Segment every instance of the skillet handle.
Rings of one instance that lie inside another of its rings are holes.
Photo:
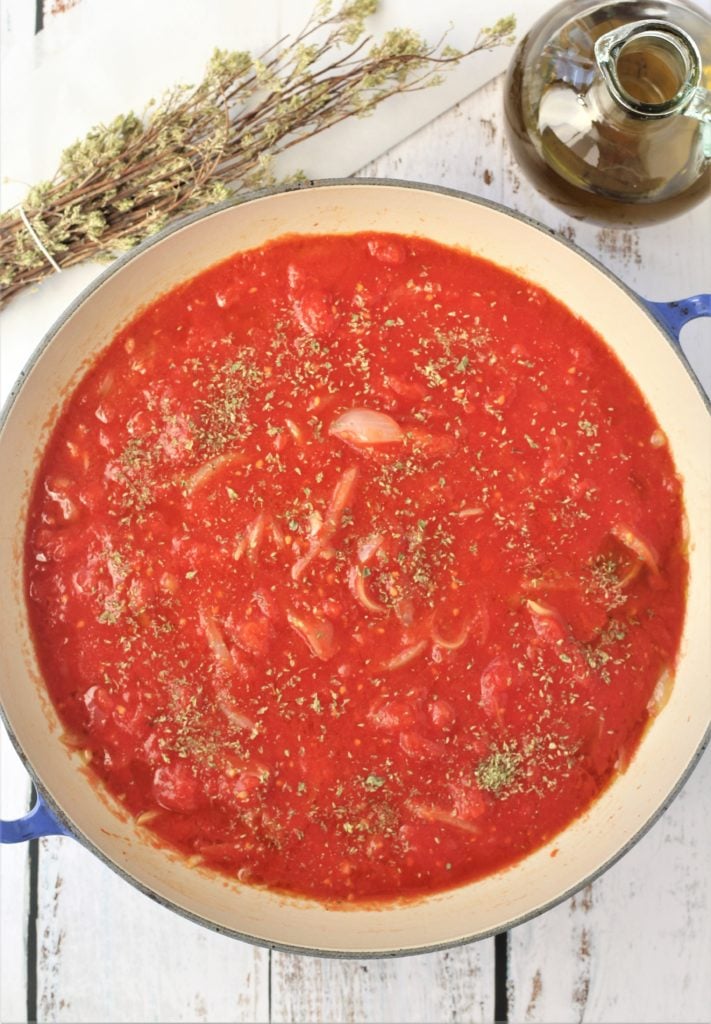
[[[6,821],[0,820],[0,843],[5,844],[22,842],[52,835],[69,836],[70,834],[67,830],[54,816],[45,803],[41,795],[37,792],[35,806],[24,816],[14,820]]]
[[[643,300],[650,312],[666,329],[676,344],[680,344],[680,332],[684,325],[693,319],[711,316],[711,293],[701,293],[684,299],[667,302],[656,302],[648,300]]]

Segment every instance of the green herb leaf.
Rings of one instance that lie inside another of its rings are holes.
[[[364,787],[369,791],[375,791],[381,788],[385,783],[385,779],[371,772],[363,782]]]
[[[476,780],[480,788],[498,795],[510,788],[517,778],[524,757],[511,745],[504,744],[500,750],[495,750],[476,767],[475,774]]]

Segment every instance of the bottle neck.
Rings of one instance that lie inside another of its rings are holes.
[[[711,120],[711,95],[700,87],[702,68],[699,51],[693,39],[683,30],[666,22],[650,20],[641,20],[611,31],[600,37],[595,44],[595,57],[608,90],[614,101],[626,111],[641,118],[661,118],[676,114],[685,114],[703,120]]]

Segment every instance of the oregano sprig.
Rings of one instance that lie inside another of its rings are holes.
[[[333,12],[329,2],[320,2],[303,30],[293,38],[285,37],[257,58],[246,51],[215,50],[201,82],[194,86],[177,86],[139,115],[129,112],[97,126],[63,152],[55,175],[30,189],[20,208],[14,208],[0,216],[0,307],[26,286],[38,283],[55,271],[91,259],[110,259],[162,228],[169,220],[241,192],[275,184],[273,162],[276,155],[349,117],[364,117],[391,96],[432,86],[441,81],[440,71],[471,55],[512,41],[515,22],[510,16],[481,31],[468,50],[458,51],[440,41],[432,46],[408,29],[392,29],[378,43],[365,33],[365,19],[375,11],[379,0],[349,0]]]

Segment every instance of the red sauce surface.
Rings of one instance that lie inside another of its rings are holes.
[[[674,663],[683,616],[686,575],[680,483],[662,433],[637,389],[598,336],[547,293],[481,259],[416,238],[366,235],[289,237],[216,266],[148,307],[113,340],[70,397],[44,454],[30,509],[25,550],[28,603],[41,668],[68,735],[112,793],[165,843],[240,880],[326,899],[371,899],[434,891],[483,876],[539,847],[583,811],[630,757],[646,724],[658,679]]]

